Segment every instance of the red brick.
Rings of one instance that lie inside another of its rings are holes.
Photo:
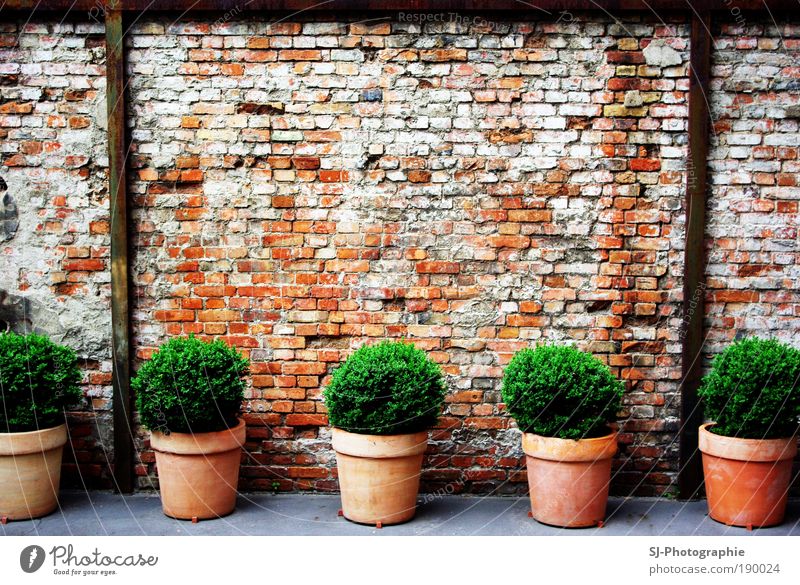
[[[456,262],[436,261],[423,261],[416,264],[416,269],[418,273],[445,274],[455,274],[460,272],[460,264]]]
[[[241,314],[237,311],[222,309],[214,309],[210,310],[197,311],[197,317],[200,322],[217,322],[234,321],[241,318]]]
[[[232,76],[240,76],[244,74],[244,66],[240,64],[232,63],[224,63],[220,65],[220,70],[223,75]]]
[[[633,171],[658,171],[661,167],[661,161],[658,159],[632,159],[630,162],[630,169]]]
[[[179,181],[183,183],[189,183],[202,182],[204,177],[203,171],[199,169],[194,169],[190,170],[180,171],[180,177]]]
[[[349,175],[346,171],[336,170],[320,170],[319,175],[320,181],[328,183],[345,182],[349,179]]]
[[[91,120],[88,118],[80,116],[71,116],[68,121],[69,127],[72,129],[79,129],[88,128],[91,124]]]
[[[518,222],[548,222],[552,220],[552,212],[549,210],[510,210],[508,213],[508,217],[509,221]]]
[[[304,426],[326,426],[328,423],[327,415],[315,414],[290,414],[286,416],[286,424],[293,427]]]
[[[281,50],[278,54],[279,60],[288,61],[318,61],[322,59],[322,53],[318,50]]]
[[[195,312],[191,310],[164,310],[160,311],[155,311],[154,318],[158,321],[193,321],[195,317]]]
[[[530,247],[530,238],[526,236],[493,236],[489,238],[489,245],[495,248],[511,248],[522,249]]]
[[[320,161],[319,157],[314,157],[296,156],[291,158],[291,162],[293,166],[297,169],[304,170],[314,170],[319,169],[320,165]]]
[[[741,302],[747,303],[759,301],[759,294],[757,291],[747,290],[720,290],[711,292],[713,301],[718,302],[732,303]]]
[[[89,234],[106,234],[110,232],[111,228],[110,224],[106,221],[93,221],[89,223]]]
[[[105,261],[101,259],[81,259],[79,260],[67,260],[62,263],[62,269],[69,271],[101,271],[105,269]]]
[[[431,178],[431,174],[429,171],[419,170],[412,170],[408,172],[408,180],[413,183],[422,183],[429,182]]]
[[[434,49],[430,50],[421,50],[419,56],[422,61],[442,62],[453,61],[465,61],[467,57],[467,51],[464,49]]]

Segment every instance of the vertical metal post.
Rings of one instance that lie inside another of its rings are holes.
[[[126,177],[126,127],[124,89],[125,84],[122,11],[106,8],[105,17],[106,41],[107,99],[109,166],[109,190],[111,225],[112,344],[113,360],[113,405],[114,463],[113,476],[116,489],[123,493],[133,492],[133,457],[132,406],[130,398],[130,339],[127,206]]]
[[[702,468],[698,448],[698,428],[702,420],[702,410],[698,402],[697,391],[701,380],[703,339],[705,250],[704,245],[709,126],[709,85],[711,48],[711,14],[707,11],[692,15],[690,45],[690,76],[688,130],[689,162],[687,175],[685,252],[684,261],[682,341],[682,383],[680,387],[681,407],[679,495],[684,499],[696,497],[702,485]]]

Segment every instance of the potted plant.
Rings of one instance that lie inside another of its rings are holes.
[[[63,448],[67,441],[67,428],[65,422],[65,408],[78,402],[82,396],[79,384],[81,377],[75,353],[69,348],[55,344],[46,337],[37,334],[19,335],[15,333],[0,334],[0,451],[0,516],[5,520],[20,520],[40,517],[51,513],[57,506]]]
[[[792,462],[797,452],[797,434],[800,411],[800,351],[775,340],[749,338],[734,343],[714,359],[711,370],[703,379],[699,394],[704,403],[706,418],[714,422],[701,425],[699,433],[699,447],[702,457],[709,514],[714,520],[729,525],[756,527],[777,525],[783,521],[792,471]]]
[[[351,521],[368,524],[385,525],[407,521],[414,516],[423,456],[427,446],[428,428],[436,423],[442,407],[446,390],[440,368],[421,350],[408,343],[387,341],[376,344],[362,346],[334,371],[324,395],[332,430],[332,445],[336,453],[343,515]]]
[[[246,435],[245,422],[238,416],[244,396],[244,377],[249,363],[240,353],[220,340],[206,343],[192,336],[187,338],[173,338],[160,348],[138,371],[131,384],[136,394],[137,407],[142,424],[151,431],[150,444],[155,453],[163,511],[169,517],[197,520],[220,517],[231,513],[235,507],[242,445]]]
[[[526,457],[532,516],[541,523],[565,527],[582,527],[598,525],[604,520],[610,481],[611,461],[617,450],[617,432],[608,425],[617,418],[624,385],[613,376],[607,366],[591,355],[571,347],[550,344],[519,350],[505,369],[502,385],[502,398],[522,433],[522,444]]]

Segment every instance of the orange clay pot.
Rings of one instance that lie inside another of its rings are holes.
[[[67,441],[67,426],[63,424],[56,427],[37,431],[13,433],[0,433],[0,516],[10,520],[23,520],[44,516],[52,512],[57,508],[63,448]]]
[[[376,435],[357,434],[334,428],[332,432],[332,445],[336,453],[343,514],[348,519],[357,523],[386,525],[400,523],[411,519],[415,514],[423,456],[427,447],[428,431],[410,434],[380,436]]]
[[[754,527],[774,526],[781,523],[784,517],[792,471],[792,462],[797,452],[797,437],[774,439],[747,439],[728,437],[715,434],[709,430],[713,423],[701,425],[699,432],[699,448],[702,453],[702,459],[710,518],[727,525]]]
[[[242,445],[245,441],[246,427],[244,420],[240,420],[237,426],[222,431],[205,433],[172,433],[168,435],[158,432],[151,433],[151,445],[155,453],[164,515],[178,519],[205,519],[221,517],[231,513],[235,507]]]
[[[573,440],[539,436],[531,433],[523,433],[522,446],[526,454],[532,516],[541,523],[570,528],[595,526],[604,521],[609,489],[612,459],[617,451],[617,435],[615,431],[603,437],[578,440]]]

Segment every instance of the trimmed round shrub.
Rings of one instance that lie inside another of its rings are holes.
[[[131,384],[136,394],[137,407],[142,424],[151,431],[189,433],[215,432],[238,425],[237,419],[244,397],[245,383],[242,377],[247,373],[248,361],[238,351],[219,340],[205,342],[191,336],[187,338],[173,338],[161,347],[138,371]]]
[[[800,351],[779,341],[749,338],[732,344],[714,359],[711,370],[703,379],[699,394],[704,404],[706,417],[717,424],[710,430],[720,435],[754,439],[765,439],[791,437],[797,432],[800,413],[800,389],[798,385],[800,374]]]
[[[446,389],[439,366],[428,357],[425,352],[408,343],[387,341],[372,345],[366,345],[361,347],[333,372],[331,382],[323,392],[331,425],[350,432],[365,434],[383,435],[413,433],[425,430],[436,423],[442,408]]]
[[[520,430],[542,436],[566,439],[578,439],[600,437],[609,433],[608,424],[615,420],[620,407],[624,384],[614,377],[607,366],[590,354],[571,347],[551,344],[519,350],[505,369],[502,385],[502,396],[507,409],[517,422]]]
[[[21,335],[9,332],[0,335],[0,432],[27,432],[55,427],[64,423],[64,413],[66,408],[75,404],[82,398],[82,392],[78,386],[81,376],[75,352],[70,348],[56,344],[45,336],[34,334]]]

